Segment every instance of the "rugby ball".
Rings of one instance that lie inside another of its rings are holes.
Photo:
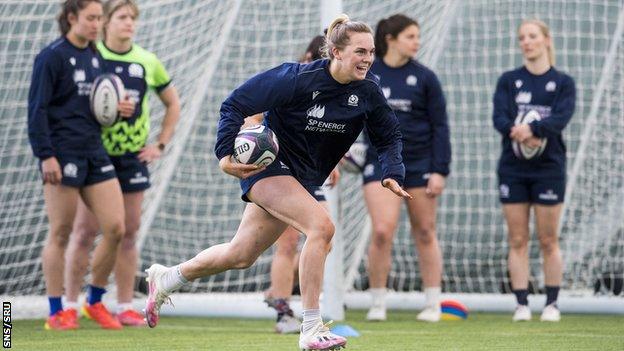
[[[90,107],[92,112],[99,124],[105,127],[111,126],[118,121],[120,117],[118,109],[118,105],[121,100],[125,98],[125,89],[122,81],[117,75],[108,73],[98,76],[93,83],[90,93]]]
[[[279,148],[278,140],[273,132],[267,127],[263,125],[256,125],[241,130],[236,137],[235,142],[233,157],[237,162],[245,164],[251,164],[263,166],[267,166],[275,160],[278,154]]]
[[[342,169],[347,172],[352,173],[358,173],[362,172],[366,162],[366,158],[368,149],[368,145],[364,142],[356,141],[351,146],[347,152],[344,156],[340,164]]]
[[[512,146],[514,154],[520,159],[529,160],[536,157],[540,156],[543,152],[546,147],[547,142],[547,138],[541,138],[541,146],[533,148],[525,145],[516,141],[512,141]],[[515,122],[516,125],[521,124],[529,124],[534,121],[538,121],[541,120],[541,116],[536,110],[530,110],[524,114],[519,114],[516,119]]]

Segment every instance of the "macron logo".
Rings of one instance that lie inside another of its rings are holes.
[[[312,117],[320,119],[324,117],[325,107],[324,105],[314,105],[314,106],[308,109],[307,111],[307,115],[308,117]]]
[[[320,91],[314,91],[312,94],[312,100],[314,100],[320,93]]]

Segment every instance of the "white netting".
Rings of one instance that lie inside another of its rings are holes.
[[[452,174],[440,204],[438,230],[444,255],[444,288],[451,292],[499,292],[506,281],[506,232],[497,198],[495,168],[501,142],[491,123],[491,99],[496,79],[502,72],[522,64],[514,33],[522,17],[538,16],[551,26],[557,50],[557,66],[576,78],[578,92],[577,111],[565,134],[569,152],[569,170],[573,167],[580,144],[586,143],[566,209],[562,237],[566,269],[565,288],[582,290],[592,286],[597,277],[622,278],[624,256],[621,207],[624,200],[623,59],[622,37],[617,30],[624,6],[623,0],[479,1],[350,1],[343,1],[344,13],[374,25],[378,19],[400,11],[420,21],[423,46],[418,57],[437,72],[447,97],[453,148]],[[243,209],[236,180],[221,173],[213,153],[219,106],[230,91],[256,72],[288,60],[296,60],[312,37],[320,32],[318,2],[289,0],[219,1],[179,0],[140,1],[141,13],[137,43],[158,55],[169,71],[182,97],[182,118],[170,153],[153,168],[153,186],[146,199],[140,271],[154,261],[168,265],[188,259],[206,247],[229,240],[236,230]],[[59,9],[57,1],[19,1],[0,2],[0,113],[0,294],[23,295],[44,293],[39,257],[47,227],[36,163],[31,154],[26,134],[26,101],[33,59],[37,52],[58,35],[54,18]],[[345,175],[342,184],[342,226],[345,231],[345,272],[358,290],[367,286],[362,255],[367,234],[362,232],[366,218],[358,177]],[[271,249],[251,269],[232,271],[193,283],[187,291],[259,291],[267,287]],[[417,290],[421,287],[416,255],[404,216],[396,239],[390,285],[398,290]],[[540,278],[538,247],[534,240],[531,247],[532,274]],[[162,105],[153,99],[153,138],[162,117]],[[581,141],[593,103],[596,114],[589,134]],[[609,50],[614,41],[618,45],[611,55]],[[605,65],[610,54],[614,65]]]
[[[585,138],[588,145],[579,171],[569,177],[578,177],[578,181],[567,201],[561,243],[566,264],[564,288],[578,290],[593,288],[597,278],[604,277],[604,283],[613,285],[624,276],[624,240],[621,204],[624,196],[622,138],[624,132],[622,102],[622,37],[617,28],[624,9],[623,1],[487,1],[453,2],[421,1],[413,9],[403,1],[389,2],[360,1],[355,4],[345,2],[346,11],[356,16],[359,11],[364,15],[389,13],[366,11],[370,7],[386,7],[401,10],[421,21],[423,43],[442,47],[425,46],[419,56],[421,61],[435,70],[441,80],[448,104],[453,151],[452,173],[439,207],[438,228],[444,259],[443,289],[452,292],[504,292],[508,283],[506,259],[507,250],[506,231],[497,195],[496,164],[500,151],[500,138],[491,123],[492,97],[496,80],[502,72],[522,64],[516,38],[516,29],[522,19],[535,16],[549,24],[554,37],[558,67],[575,77],[578,95],[576,112],[564,135],[568,148],[568,170],[572,169],[581,138]],[[409,225],[404,213],[394,246],[394,260],[388,286],[401,291],[420,289],[420,277],[415,249],[409,233]],[[369,235],[360,231],[365,206],[361,203],[359,179],[346,179],[343,200],[347,206],[344,226],[353,230],[347,234],[353,237]],[[534,285],[540,285],[542,277],[538,243],[532,239],[530,262]],[[605,95],[597,101],[595,124],[591,134],[583,135],[594,97],[601,92]],[[357,265],[358,274],[346,276],[355,278],[355,289],[367,288],[364,262]],[[618,47],[613,67],[604,68],[613,42]],[[604,76],[609,78],[603,93],[598,82]],[[418,12],[429,7],[434,14],[430,17]],[[444,18],[435,17],[441,13],[445,14]],[[367,17],[372,21],[379,17]]]

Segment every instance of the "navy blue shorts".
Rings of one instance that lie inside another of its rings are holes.
[[[146,163],[139,160],[137,153],[129,153],[121,156],[110,156],[111,161],[114,166],[121,186],[122,192],[127,193],[132,192],[143,191],[149,188],[151,184],[149,178],[150,178],[148,168]]]
[[[255,175],[245,179],[241,179],[240,184],[242,192],[241,199],[246,202],[251,202],[247,196],[253,185],[260,180],[267,177],[284,175],[293,176],[288,166],[286,165],[278,159],[274,161],[274,162],[267,166],[265,170]],[[323,186],[302,186],[318,201],[325,201],[325,196]]]
[[[515,203],[534,203],[546,205],[555,205],[564,202],[566,182],[564,178],[552,178],[516,177],[503,176],[499,175],[499,198],[502,204]]]
[[[99,155],[85,156],[61,155],[57,155],[56,157],[60,165],[62,175],[61,184],[67,186],[79,188],[102,182],[116,177],[115,169],[108,156],[104,154]],[[41,169],[41,161],[40,163],[40,171]]]
[[[430,176],[430,158],[418,160],[405,163],[406,173],[403,187],[406,189],[411,188],[423,187],[427,186],[428,180]],[[363,185],[374,181],[381,182],[383,176],[380,163],[375,153],[368,152],[367,155],[366,163],[363,170]]]

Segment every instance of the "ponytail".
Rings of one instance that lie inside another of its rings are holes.
[[[418,22],[415,20],[402,14],[396,14],[384,19],[383,19],[378,22],[375,34],[375,55],[379,58],[383,58],[386,54],[388,50],[387,38],[388,34],[392,38],[396,39],[401,32],[411,25],[419,26]]]
[[[368,33],[372,34],[371,28],[366,24],[362,22],[352,21],[349,18],[346,14],[341,14],[332,22],[328,28],[325,40],[325,44],[322,49],[323,56],[330,59],[334,58],[332,51],[333,47],[340,50],[344,49],[349,43],[350,37],[350,33]]]

